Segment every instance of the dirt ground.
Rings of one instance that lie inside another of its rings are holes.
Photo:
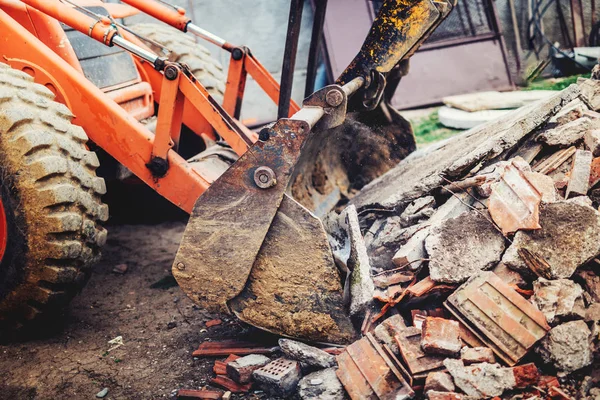
[[[110,389],[105,399],[147,399],[170,398],[175,390],[181,388],[198,388],[207,385],[212,375],[213,359],[194,359],[191,354],[203,340],[233,338],[273,340],[242,325],[232,318],[206,313],[194,305],[174,283],[169,271],[185,226],[185,221],[147,225],[121,225],[109,226],[109,237],[102,260],[95,268],[92,278],[79,296],[72,303],[59,332],[42,332],[42,339],[0,346],[0,399],[92,399],[104,388]],[[129,269],[123,276],[112,272],[114,265],[126,263]],[[223,325],[206,329],[205,322],[215,318],[223,318]],[[108,341],[122,335],[123,345],[114,349]],[[259,392],[250,394],[247,398],[259,398],[265,395]]]

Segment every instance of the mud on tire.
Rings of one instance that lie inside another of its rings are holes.
[[[100,199],[106,190],[104,180],[96,176],[95,171],[99,164],[96,154],[86,149],[87,136],[82,128],[71,124],[72,114],[67,107],[54,101],[54,94],[45,87],[35,83],[29,75],[0,63],[0,193],[7,216],[8,234],[7,248],[0,264],[0,336],[33,327],[56,316],[88,280],[91,266],[100,258],[100,247],[106,242],[107,232],[99,223],[108,219],[108,208]]]
[[[226,78],[221,65],[217,60],[212,57],[210,51],[196,42],[193,37],[169,26],[152,23],[140,23],[130,27],[134,32],[144,37],[159,43],[171,51],[168,57],[169,61],[184,63],[188,65],[197,79],[198,79],[211,95],[221,102],[224,94]],[[157,52],[161,49],[153,49]]]

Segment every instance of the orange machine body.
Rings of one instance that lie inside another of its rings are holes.
[[[184,32],[190,20],[182,9],[172,10],[153,0],[125,1],[130,6],[101,3],[95,0],[78,0],[76,4],[102,8],[107,15],[98,19],[83,13],[75,7],[56,0],[0,0],[0,61],[29,74],[39,83],[50,89],[56,96],[56,100],[66,105],[75,115],[73,122],[84,128],[91,141],[123,165],[160,194],[185,211],[190,212],[196,200],[210,185],[211,181],[189,165],[177,152],[181,129],[184,124],[195,134],[223,138],[239,156],[258,138],[256,134],[245,127],[237,120],[244,91],[246,77],[248,72],[274,101],[279,100],[279,85],[245,47],[224,46],[232,55],[223,104],[217,104],[207,91],[198,81],[176,65],[177,79],[165,79],[165,74],[147,61],[115,47],[111,47],[114,36],[121,36],[130,42],[150,51],[139,39],[116,26],[112,19],[136,14],[137,8]],[[89,36],[107,49],[102,59],[86,58],[87,46],[78,42],[82,35]],[[147,167],[155,157],[164,160],[168,167],[164,174],[158,175]],[[155,115],[158,104],[156,132],[149,131],[140,121]],[[300,108],[292,102],[290,115]]]

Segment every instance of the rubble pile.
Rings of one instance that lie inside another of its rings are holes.
[[[360,339],[343,347],[320,348],[282,338],[277,347],[203,344],[194,355],[228,357],[216,362],[214,384],[236,394],[258,389],[271,398],[297,396],[302,399],[392,399],[425,398],[432,400],[491,398],[591,399],[600,397],[600,375],[594,365],[600,341],[600,211],[600,81],[581,78],[578,84],[412,155],[359,192],[342,211],[333,212],[323,220],[344,286],[344,296],[355,326],[360,328]]]
[[[429,399],[504,398],[595,398],[600,379],[593,366],[600,330],[600,212],[600,81],[581,79],[578,84],[427,149],[412,154],[392,170],[363,188],[339,214],[331,214],[325,222],[340,271],[348,271],[349,308],[364,337],[348,346],[337,358],[337,376],[351,399],[371,399],[424,397]],[[357,235],[357,224],[363,236]]]

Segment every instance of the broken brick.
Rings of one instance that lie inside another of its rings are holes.
[[[207,341],[202,343],[192,354],[192,356],[197,357],[207,356],[212,357],[228,356],[232,354],[240,356],[252,354],[270,354],[278,350],[278,346],[270,347],[263,347],[261,344],[250,342],[234,340],[225,340],[221,341],[217,341],[211,342]]]
[[[562,389],[559,387],[554,387],[554,386],[549,388],[548,392],[548,396],[553,399],[568,400],[573,400],[573,397],[572,397]]]
[[[522,365],[512,367],[513,374],[515,379],[515,388],[525,388],[531,386],[537,385],[540,379],[540,374],[534,362]]]
[[[214,320],[210,320],[205,323],[205,326],[208,328],[215,326],[221,325],[222,324],[222,320],[220,319],[212,319]]]
[[[233,393],[244,393],[249,391],[252,387],[252,383],[242,385],[235,382],[228,377],[223,375],[218,375],[210,381],[213,384],[224,388]]]
[[[243,384],[249,383],[251,381],[252,373],[257,369],[266,365],[271,361],[267,356],[252,354],[237,359],[228,363],[226,366],[227,375],[233,380],[238,383]]]
[[[226,369],[228,363],[237,359],[241,357],[232,354],[227,357],[228,358],[223,361],[219,361],[219,360],[215,361],[215,363],[213,367],[213,371],[214,371],[216,375],[225,375],[227,374]]]
[[[414,393],[404,378],[401,371],[397,369],[395,365],[371,334],[367,334],[367,336],[355,342],[346,348],[346,351],[337,357],[338,367],[337,375],[352,399],[375,398],[388,398],[392,395],[405,395],[411,398]]]
[[[423,324],[422,331],[421,346],[426,353],[449,355],[454,356],[459,352],[462,346],[460,339],[459,323],[456,321],[433,317],[427,317]]]
[[[461,348],[461,353],[460,357],[466,366],[467,365],[484,362],[491,363],[496,363],[494,352],[490,348],[486,347],[477,347],[473,348],[467,347]]]
[[[301,373],[300,364],[296,361],[283,358],[279,358],[260,368],[254,371],[252,375],[254,379],[260,386],[264,390],[271,395],[284,397],[294,392],[301,377]]]
[[[589,181],[591,170],[592,158],[592,153],[589,151],[581,150],[577,150],[573,158],[572,166],[568,184],[566,194],[566,199],[577,196],[584,196],[587,194],[589,187]]]
[[[594,188],[600,181],[600,157],[597,157],[592,160],[589,181],[589,185],[588,185],[590,189]]]
[[[448,373],[441,371],[435,371],[429,373],[426,378],[423,392],[426,394],[430,391],[445,392],[455,392],[455,387],[452,378]]]

